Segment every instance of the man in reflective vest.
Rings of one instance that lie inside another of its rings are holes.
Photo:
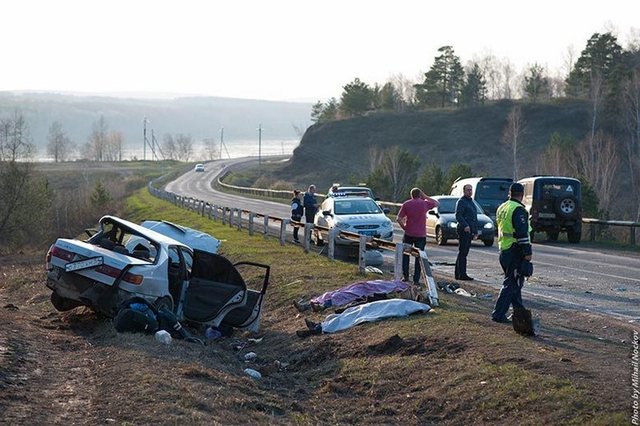
[[[530,261],[532,256],[532,249],[529,237],[530,233],[529,216],[522,202],[524,191],[523,185],[514,182],[510,187],[509,194],[510,199],[499,206],[497,210],[496,219],[498,230],[498,241],[500,252],[499,260],[505,275],[502,287],[492,315],[492,320],[498,322],[510,322],[506,315],[511,304],[514,308],[524,308],[522,303],[521,290],[525,278],[519,274],[520,266],[524,259]]]

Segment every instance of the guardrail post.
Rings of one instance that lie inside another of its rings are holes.
[[[252,236],[254,232],[254,223],[255,213],[251,211],[250,213],[249,211],[249,216],[248,231],[250,236]]]
[[[335,240],[337,232],[336,228],[334,227],[329,230],[328,235],[328,255],[329,259],[335,259]]]
[[[596,233],[596,224],[592,223],[590,225],[590,241],[595,241]]]
[[[216,221],[218,220],[218,207],[217,205],[213,205],[213,220]]]
[[[310,251],[311,235],[313,228],[313,223],[305,223],[304,226],[304,252],[307,253]]]
[[[364,273],[365,271],[366,264],[365,263],[365,254],[366,250],[367,236],[363,235],[360,235],[359,244],[359,273]]]
[[[233,227],[234,225],[233,219],[234,213],[234,209],[232,208],[228,208],[229,212],[228,221],[229,227]]]
[[[282,221],[281,219],[280,234],[280,245],[284,246],[285,244],[286,227],[289,222],[289,220],[287,219],[283,219]]]
[[[205,213],[206,204],[202,201],[201,202],[201,216],[204,217]]]
[[[240,231],[242,228],[242,209],[236,209],[236,217],[237,221],[236,222],[237,226],[237,230]]]
[[[425,283],[430,304],[433,308],[439,306],[439,299],[436,284],[434,279],[432,273],[429,261],[425,250],[419,250],[419,257],[415,260],[421,262],[421,275]]]
[[[221,221],[222,225],[225,225],[226,223],[226,209],[223,205],[221,208]]]
[[[263,233],[265,240],[268,236],[268,232],[269,216],[267,215],[264,216],[263,227]]]
[[[398,243],[395,248],[394,269],[394,280],[399,281],[402,279],[402,264],[404,248],[404,243]]]
[[[634,246],[636,243],[635,226],[631,225],[633,226],[630,226],[630,245]]]

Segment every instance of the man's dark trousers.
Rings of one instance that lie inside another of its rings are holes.
[[[496,320],[505,320],[510,304],[515,308],[524,308],[522,303],[521,290],[524,278],[516,274],[523,259],[520,247],[515,244],[508,249],[501,251],[499,260],[502,268],[505,274],[505,279],[493,312],[491,317]]]
[[[458,279],[467,276],[467,258],[470,248],[472,240],[472,234],[469,232],[465,232],[463,231],[459,233],[459,249],[455,267],[455,278]]]
[[[421,250],[424,250],[426,243],[426,237],[414,237],[406,235],[403,238],[403,243],[410,244]],[[420,279],[421,272],[420,259],[416,257],[415,263],[413,279],[413,283],[418,283]],[[408,279],[409,273],[409,266],[410,260],[408,255],[403,255],[402,267],[403,273],[403,277]]]

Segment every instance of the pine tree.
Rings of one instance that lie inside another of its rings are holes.
[[[484,104],[487,94],[486,81],[483,72],[477,63],[475,63],[467,73],[466,80],[461,93],[461,104],[465,106],[472,106]]]
[[[454,53],[453,47],[449,46],[444,46],[437,50],[442,53],[435,58],[434,63],[430,69],[425,75],[425,79],[423,83],[415,86],[416,90],[416,97],[418,101],[422,106],[431,107],[445,107],[458,105],[460,101],[460,97],[464,81],[464,71],[460,63],[460,59]]]

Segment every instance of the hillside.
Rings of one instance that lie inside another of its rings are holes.
[[[475,108],[448,110],[436,110],[408,113],[376,113],[361,117],[313,125],[308,129],[290,161],[278,174],[278,178],[303,185],[312,182],[318,184],[323,190],[333,182],[344,182],[364,179],[368,172],[368,151],[370,146],[385,147],[397,145],[419,157],[424,166],[435,163],[445,170],[453,163],[468,163],[478,175],[511,175],[511,154],[500,141],[507,117],[514,104],[509,101],[502,101],[494,104]],[[525,130],[520,147],[521,168],[523,175],[535,173],[539,154],[543,152],[551,136],[555,132],[580,140],[589,129],[588,104],[578,101],[558,101],[545,104],[524,104],[522,110],[525,123]]]
[[[196,140],[211,138],[219,140],[220,128],[225,128],[225,140],[257,140],[257,126],[262,123],[264,139],[298,139],[293,124],[304,129],[309,122],[311,104],[301,103],[208,97],[164,99],[133,99],[91,96],[80,96],[40,93],[23,93],[0,92],[0,118],[9,117],[16,109],[23,114],[29,126],[33,142],[43,154],[50,125],[54,121],[60,121],[71,140],[80,145],[86,142],[95,121],[103,115],[110,129],[122,132],[125,140],[125,147],[142,146],[143,120],[146,116],[150,121],[148,129],[154,128],[156,137],[160,140],[165,133],[180,133],[189,134]]]

